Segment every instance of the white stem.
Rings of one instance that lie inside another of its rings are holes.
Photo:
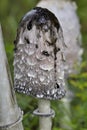
[[[71,102],[73,97],[73,93],[69,91],[68,86],[67,88],[68,85],[66,81],[66,87],[65,85],[66,89],[67,92],[66,97],[61,100],[61,106],[59,107],[63,108],[61,110],[62,114],[62,118],[60,118],[60,123],[61,127],[67,129],[68,130],[72,130],[72,128],[70,124],[71,124],[71,116],[70,103]]]
[[[39,117],[39,126],[40,130],[51,130],[52,124],[52,122],[51,117]],[[50,107],[50,101],[48,100],[40,99],[38,104],[38,108],[40,113],[46,113],[44,114],[49,113],[50,113],[51,108]]]
[[[2,34],[1,25],[0,28],[0,130],[23,130],[23,126],[22,125],[21,120],[19,120],[21,116],[21,112],[17,105],[17,104],[14,91],[13,92],[13,88],[11,80],[10,72],[8,66],[8,64],[5,51],[4,46],[4,44]],[[21,122],[16,122],[19,121]]]

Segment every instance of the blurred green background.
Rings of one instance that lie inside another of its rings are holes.
[[[74,97],[72,101],[71,102],[71,112],[70,119],[71,117],[71,122],[67,122],[65,118],[64,123],[68,125],[73,129],[71,130],[87,130],[87,50],[86,52],[87,48],[87,0],[75,0],[78,6],[77,13],[79,17],[81,25],[81,29],[83,41],[83,43],[82,45],[84,49],[83,60],[81,66],[81,70],[80,74],[76,75],[71,75],[68,80],[68,85],[70,89],[74,92]],[[27,12],[34,7],[39,0],[0,0],[0,20],[2,27],[4,39],[5,46],[8,59],[10,66],[12,76],[13,78],[13,51],[14,47],[13,42],[16,36],[16,32],[18,25],[19,22],[22,16]],[[37,100],[32,98],[33,97],[28,97],[21,94],[17,94],[17,100],[19,105],[24,112],[24,116],[23,120],[24,130],[38,130],[38,118],[32,115],[33,110],[36,108],[37,108]],[[53,120],[53,130],[68,130],[64,128],[61,128],[62,119],[64,115],[62,114],[66,114],[68,115],[67,111],[63,108],[61,101],[52,101],[52,108],[56,111],[56,115],[54,119]]]

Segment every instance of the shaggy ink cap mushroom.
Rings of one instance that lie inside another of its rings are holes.
[[[19,27],[17,31],[17,36],[15,42],[15,50],[16,50],[14,54],[14,87],[16,91],[29,95],[39,98],[54,100],[57,99],[61,99],[65,94],[64,85],[65,87],[64,76],[64,72],[63,67],[64,57],[63,52],[65,48],[65,44],[64,43],[62,30],[60,25],[57,19],[53,13],[52,13],[47,9],[39,7],[36,7],[26,14],[25,15],[20,22]]]

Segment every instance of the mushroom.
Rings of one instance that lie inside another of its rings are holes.
[[[37,8],[38,6],[49,9],[52,13],[53,12],[58,19],[61,25],[63,31],[63,35],[65,43],[67,47],[64,52],[64,54],[66,58],[66,62],[64,63],[65,77],[67,83],[67,78],[72,74],[76,74],[79,73],[79,70],[82,58],[83,50],[81,46],[82,42],[80,28],[79,17],[77,15],[77,6],[75,2],[70,0],[40,0],[38,4],[37,3]],[[67,124],[71,124],[71,116],[70,103],[74,96],[74,93],[70,90],[70,86],[66,83],[67,84],[65,90],[66,88],[67,93],[66,97],[61,100],[63,111],[61,112],[64,112],[64,108],[66,112],[63,114],[62,119],[60,116],[60,126],[65,129],[69,130],[73,128]],[[66,123],[65,121],[66,119]]]
[[[65,61],[64,52],[66,48],[66,46],[64,42],[62,29],[55,15],[47,9],[46,8],[36,7],[26,14],[24,16],[20,22],[19,27],[17,32],[17,36],[15,42],[14,64],[14,87],[16,91],[23,93],[27,95],[30,95],[40,99],[39,102],[39,110],[34,111],[34,115],[35,114],[42,116],[51,116],[55,113],[50,109],[49,101],[50,102],[49,100],[55,100],[63,98],[65,96],[65,92],[64,88],[65,84],[64,79],[64,65],[63,65]],[[49,130],[46,125],[45,129]],[[47,108],[47,105],[49,109],[44,109]],[[45,114],[43,111],[45,110]]]

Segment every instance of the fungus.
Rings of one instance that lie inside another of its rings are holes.
[[[65,92],[64,88],[65,84],[64,77],[64,65],[63,65],[65,61],[64,58],[64,51],[66,47],[65,43],[64,42],[62,29],[59,23],[59,22],[53,13],[52,13],[47,9],[39,7],[36,7],[25,15],[20,22],[17,34],[15,45],[14,62],[14,87],[16,91],[29,95],[33,96],[39,99],[38,109],[36,109],[33,113],[36,115],[40,116],[40,129],[50,130],[51,128],[51,118],[54,114],[54,112],[50,107],[50,101],[48,100],[55,100],[63,98],[65,96]]]

